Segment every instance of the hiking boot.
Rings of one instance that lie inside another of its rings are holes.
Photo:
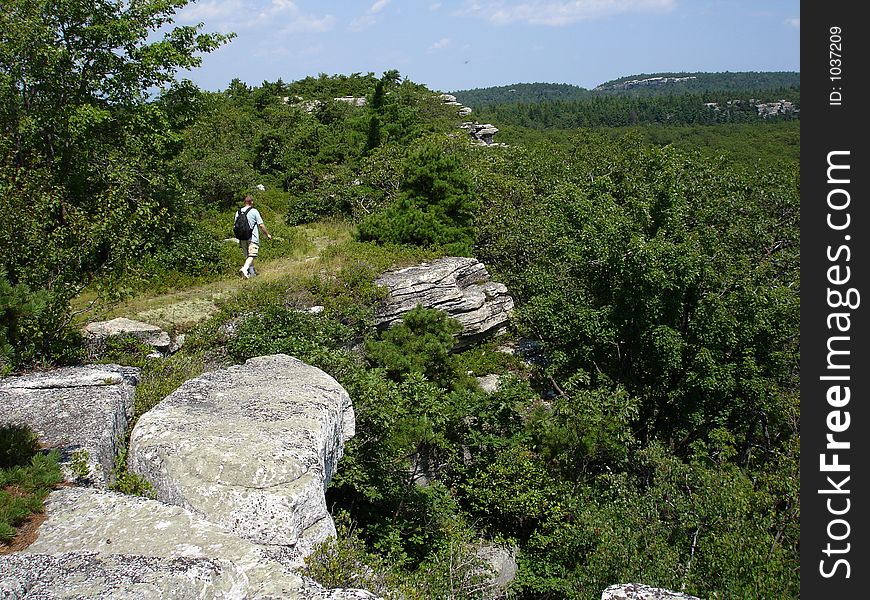
[[[248,271],[243,268],[242,267],[239,271],[240,274],[243,278],[248,279],[250,278]]]

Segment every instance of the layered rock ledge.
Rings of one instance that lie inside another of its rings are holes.
[[[431,262],[386,272],[376,280],[376,284],[386,287],[390,294],[375,312],[375,319],[378,327],[385,328],[401,320],[404,315],[418,305],[443,311],[461,323],[463,327],[456,346],[464,346],[501,331],[507,324],[514,307],[514,302],[505,285],[491,281],[485,265],[476,259],[463,257],[446,257]]]

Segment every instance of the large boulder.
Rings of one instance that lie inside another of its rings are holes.
[[[661,588],[657,588],[637,583],[630,583],[628,584],[618,584],[610,586],[602,593],[601,600],[699,600],[699,598],[690,595]]]
[[[263,548],[239,537],[181,507],[169,505],[154,500],[82,488],[67,488],[52,492],[46,503],[46,521],[40,526],[38,539],[26,549],[27,554],[66,554],[73,556],[82,553],[105,555],[126,555],[165,559],[163,564],[171,567],[177,559],[209,560],[218,565],[235,581],[235,589],[244,592],[244,598],[279,597],[314,597],[322,591],[316,583],[293,572],[267,556]],[[359,597],[356,592],[348,597]]]
[[[331,376],[294,358],[281,354],[250,359],[245,363],[189,380],[139,419],[131,435],[128,456],[129,469],[147,479],[156,490],[158,500],[183,507],[255,543],[268,547],[271,555],[298,566],[317,543],[335,534],[334,524],[327,511],[324,492],[342,454],[345,442],[354,434],[354,414],[348,394]]]
[[[446,257],[431,262],[386,272],[376,280],[376,284],[386,287],[390,294],[375,311],[375,320],[378,327],[385,328],[401,320],[405,313],[419,305],[444,311],[463,325],[456,346],[462,347],[503,330],[507,324],[514,306],[514,301],[503,284],[490,281],[485,265],[476,259],[463,257]]]
[[[68,479],[77,479],[72,467],[74,461],[88,466],[89,474],[84,482],[103,488],[112,483],[115,457],[124,438],[133,407],[133,398],[139,372],[137,368],[114,365],[91,365],[79,367],[72,367],[0,380],[0,425],[27,425],[35,431],[44,446],[59,449],[61,453],[61,464]]]
[[[475,553],[478,558],[485,562],[488,572],[484,597],[495,600],[507,597],[509,587],[515,578],[518,570],[518,564],[516,559],[517,547],[507,547],[490,544],[482,544]]]

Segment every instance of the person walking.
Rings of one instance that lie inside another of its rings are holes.
[[[251,237],[246,240],[240,239],[239,244],[245,256],[245,262],[239,271],[242,277],[247,279],[256,274],[253,267],[253,262],[259,251],[260,237],[260,229],[270,241],[273,237],[269,232],[259,212],[254,206],[254,198],[249,195],[244,198],[244,205],[237,213],[237,219],[241,214],[246,218],[251,231]]]

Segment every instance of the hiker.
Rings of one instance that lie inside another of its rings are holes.
[[[254,258],[258,255],[259,247],[259,230],[261,229],[270,241],[272,236],[267,229],[261,216],[258,210],[253,207],[254,201],[253,197],[249,195],[244,198],[244,207],[240,208],[236,215],[237,221],[239,221],[239,215],[245,216],[250,232],[248,239],[242,239],[245,237],[244,232],[239,232],[237,227],[234,224],[234,231],[237,235],[240,246],[245,255],[245,262],[239,271],[242,277],[247,279],[256,274],[253,267]]]

